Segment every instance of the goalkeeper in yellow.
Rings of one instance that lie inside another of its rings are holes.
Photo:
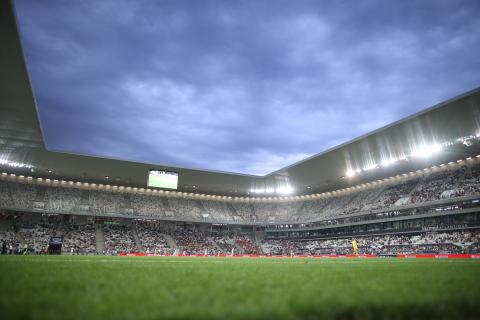
[[[356,256],[358,256],[358,247],[357,242],[354,238],[352,241],[353,254]]]

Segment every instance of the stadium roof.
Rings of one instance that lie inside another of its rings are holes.
[[[46,149],[18,32],[11,3],[3,0],[0,10],[0,31],[2,42],[0,48],[0,147],[0,171],[48,178],[132,186],[145,187],[149,168],[179,172],[179,191],[229,195],[278,195],[269,190],[288,190],[291,186],[295,195],[334,190],[415,170],[432,165],[478,155],[480,151],[478,140],[480,133],[480,88],[471,91],[353,140],[282,169],[263,176],[257,176],[174,167],[50,151]]]

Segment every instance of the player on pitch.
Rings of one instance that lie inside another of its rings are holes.
[[[353,253],[356,256],[358,256],[358,247],[357,242],[354,238],[352,241]]]

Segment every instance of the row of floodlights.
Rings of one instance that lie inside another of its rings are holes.
[[[31,169],[34,167],[30,164],[28,164],[19,162],[4,160],[0,159],[0,165],[5,166],[6,166],[14,168],[26,168]]]
[[[412,158],[428,158],[442,151],[443,148],[451,146],[457,142],[461,142],[467,146],[472,146],[472,140],[480,138],[480,132],[479,134],[462,137],[449,142],[445,142],[441,144],[437,144],[425,145],[415,148],[411,154],[398,158],[391,158],[383,160],[380,164],[370,164],[362,168],[355,169],[351,169],[347,170],[345,175],[349,178],[357,175],[363,172],[367,172],[379,168],[383,168],[388,167],[392,165],[401,161],[406,161]]]
[[[440,152],[442,150],[443,146],[439,144],[434,144],[432,145],[423,146],[418,148],[413,152],[409,155],[398,158],[391,158],[383,160],[380,164],[372,164],[368,165],[361,169],[353,169],[347,170],[346,175],[348,177],[352,177],[363,172],[371,171],[372,170],[383,167],[388,167],[398,162],[407,160],[410,158],[427,158],[435,154]]]
[[[338,190],[323,193],[295,196],[265,197],[238,197],[215,195],[182,192],[145,188],[129,187],[81,182],[77,182],[53,179],[49,179],[26,177],[22,175],[10,174],[3,172],[0,176],[9,176],[13,178],[18,177],[19,180],[24,180],[31,181],[35,180],[40,183],[44,182],[49,183],[74,187],[82,187],[93,188],[101,190],[106,190],[139,193],[180,197],[187,197],[212,200],[257,201],[273,201],[277,200],[290,201],[310,199],[311,200],[338,195],[360,190],[374,186],[377,186],[382,183],[397,180],[408,176],[412,176],[444,167],[450,165],[461,164],[465,162],[469,162],[475,159],[471,157],[460,159],[455,162],[451,162],[411,172],[366,183]],[[480,154],[475,157],[480,160]]]
[[[250,193],[257,194],[273,194],[275,193],[283,195],[289,195],[293,193],[294,191],[294,189],[290,186],[285,186],[287,187],[271,188],[267,188],[263,189],[259,188],[255,189],[250,189]]]
[[[157,189],[110,185],[106,184],[101,184],[82,182],[78,182],[45,178],[35,178],[28,176],[4,173],[3,171],[2,176],[8,176],[12,178],[17,178],[20,180],[34,181],[35,180],[39,183],[44,183],[63,186],[91,188],[102,190],[107,190],[138,193],[150,194],[167,195],[179,197],[187,197],[207,199],[226,200],[263,200],[261,201],[270,200],[293,200],[294,197],[261,197],[263,198],[237,197],[205,194],[181,192],[179,191],[173,191]],[[300,199],[299,197],[295,197],[295,198]]]

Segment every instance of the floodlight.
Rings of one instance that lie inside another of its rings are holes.
[[[377,166],[374,164],[370,165],[369,165],[363,168],[364,171],[369,171],[375,169]],[[359,171],[358,169],[357,173]]]
[[[386,159],[382,161],[381,165],[384,167],[385,167],[389,166],[393,164],[397,161],[398,161],[398,160],[394,158],[389,158],[391,159]]]
[[[346,172],[346,176],[348,177],[352,177],[355,176],[356,172],[353,170],[349,170]]]
[[[426,158],[431,156],[441,151],[442,149],[442,145],[438,144],[434,144],[430,145],[425,145],[418,148],[412,152],[411,156],[414,157]]]
[[[290,186],[285,186],[287,187],[282,187],[277,189],[277,193],[284,194],[292,194],[294,191],[292,187]]]

